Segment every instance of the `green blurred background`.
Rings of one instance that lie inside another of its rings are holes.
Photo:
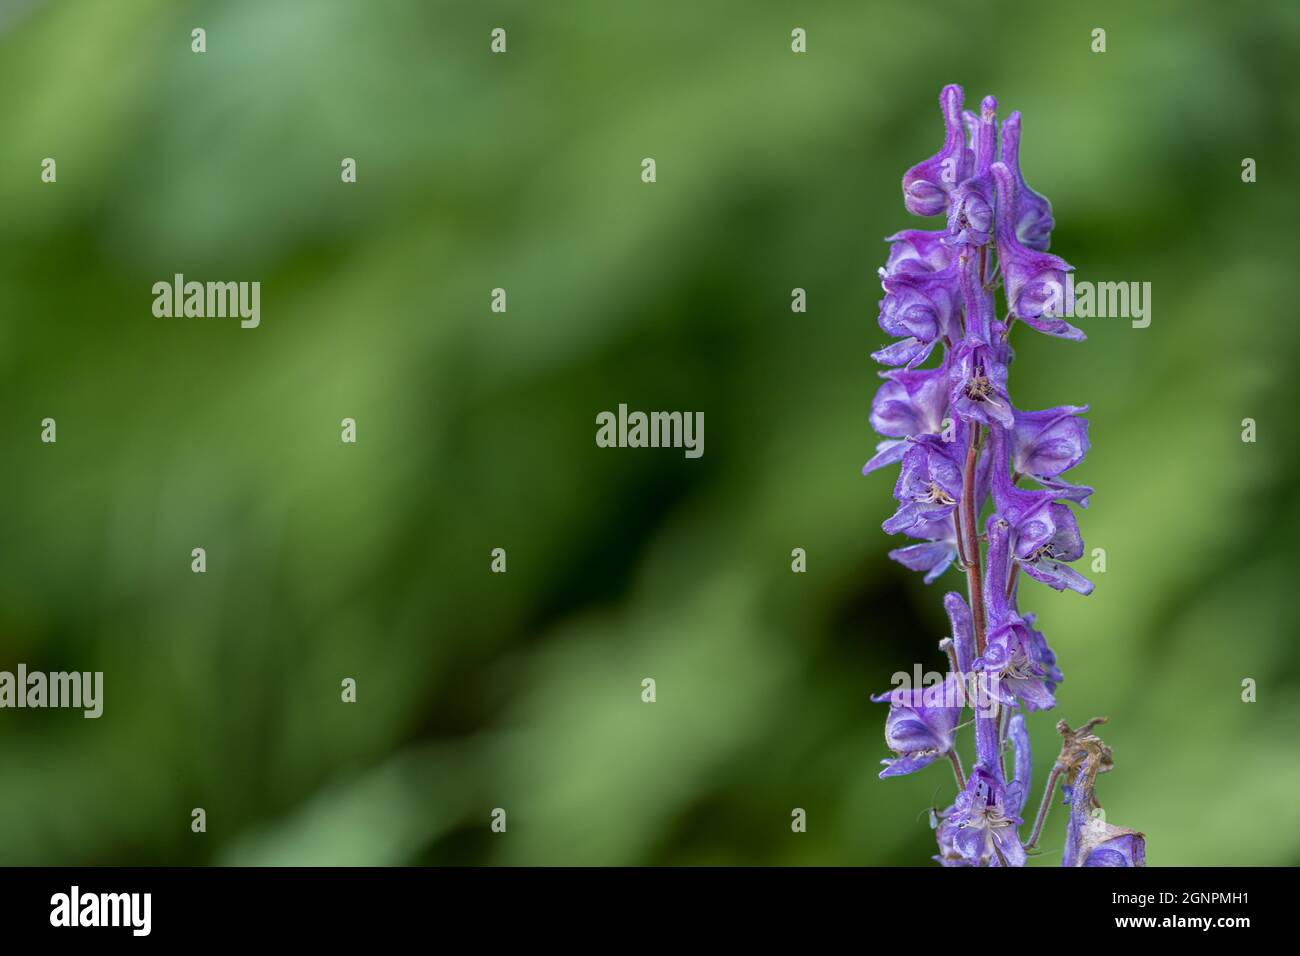
[[[934,846],[924,809],[952,798],[946,767],[880,782],[883,707],[868,702],[896,670],[941,666],[942,591],[963,586],[955,570],[930,587],[886,558],[893,472],[859,475],[869,453],[881,237],[906,226],[899,177],[941,142],[938,91],[948,81],[1024,113],[1024,174],[1056,207],[1054,246],[1087,279],[1152,282],[1152,326],[1086,319],[1082,346],[1019,332],[1010,391],[1020,407],[1090,403],[1093,452],[1073,477],[1098,489],[1081,528],[1109,557],[1092,597],[1022,588],[1066,671],[1057,712],[1030,718],[1040,782],[1056,750],[1053,722],[1106,714],[1117,767],[1098,788],[1111,822],[1145,830],[1151,865],[1300,863],[1300,657],[1296,650],[1296,378],[1297,4],[1141,3],[753,3],[59,0],[0,4],[0,493],[0,668],[104,670],[105,716],[92,722],[71,711],[0,711],[0,862],[11,864],[928,864]],[[262,324],[152,317],[150,285],[180,271],[190,278],[262,281]],[[705,454],[596,448],[594,415],[618,406],[705,412]],[[1036,865],[1058,865],[1065,813],[1055,810]],[[508,54],[489,53],[489,30],[507,28]],[[358,444],[339,442],[341,418],[358,420]],[[357,158],[358,184],[340,183],[342,157]],[[808,313],[790,313],[791,288],[808,289]],[[207,548],[208,573],[190,573],[191,548]],[[489,312],[491,288],[508,290],[508,313]],[[489,573],[494,547],[508,549],[508,574]],[[58,159],[57,185],[38,181],[45,156]],[[340,703],[341,678],[358,680],[358,703]],[[43,417],[58,420],[58,444],[38,440]],[[1242,157],[1258,160],[1258,184],[1241,183]],[[790,53],[792,28],[807,29],[808,54]],[[208,53],[189,52],[194,26],[207,29]],[[508,833],[489,832],[494,807],[508,810]],[[807,549],[807,574],[790,573],[793,547]],[[1242,418],[1258,420],[1258,443],[1240,441]],[[807,809],[808,833],[791,833],[792,808]],[[657,159],[658,183],[639,181],[645,156]],[[1090,52],[1092,28],[1107,29],[1107,53]],[[657,679],[657,703],[641,703],[642,678]],[[191,833],[190,809],[202,806],[209,831]],[[1258,681],[1258,703],[1240,701],[1245,677]]]

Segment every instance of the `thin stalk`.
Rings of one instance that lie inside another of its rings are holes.
[[[963,478],[962,498],[960,505],[962,530],[965,537],[966,565],[970,603],[974,627],[976,655],[983,655],[985,648],[985,618],[982,589],[981,560],[977,526],[978,516],[975,512],[975,493],[976,471],[982,426],[971,422],[970,437]]]
[[[1055,764],[1049,776],[1030,837],[1024,848],[1028,850],[1035,846],[1041,834],[1048,813],[1050,809],[1057,780],[1063,770],[1059,764]]]
[[[999,711],[998,718],[998,759],[1003,781],[1007,779],[1005,763],[1005,744],[1009,723],[1010,709],[999,702],[998,707]]]
[[[964,791],[966,786],[964,773],[960,758],[955,749],[948,750],[948,756],[953,768],[955,778],[959,792]]]

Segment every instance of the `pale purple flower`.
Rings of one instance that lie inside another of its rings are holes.
[[[1088,410],[1087,406],[1062,406],[1034,412],[1013,410],[1014,426],[1011,432],[1011,449],[1013,472],[1018,475],[1028,475],[1038,479],[1053,478],[1074,467],[1083,459],[1089,449],[1088,422],[1078,415]]]
[[[933,522],[948,519],[953,514],[962,491],[962,470],[947,443],[932,435],[924,435],[913,440],[902,458],[902,467],[893,495],[899,503],[898,509],[882,526],[887,533],[909,532]]]
[[[897,754],[897,759],[883,761],[886,768],[879,773],[881,778],[903,775],[919,770],[945,755],[952,749],[955,731],[963,706],[962,691],[956,674],[949,674],[941,684],[923,688],[899,688],[871,698],[875,702],[890,702],[890,708],[886,719],[885,734],[886,746]]]
[[[882,280],[889,277],[909,273],[928,273],[943,272],[952,263],[953,255],[947,244],[943,242],[947,234],[942,231],[931,231],[910,229],[901,231],[886,238],[892,245],[885,267],[879,270]]]
[[[994,774],[982,768],[976,768],[971,774],[965,789],[957,795],[953,805],[945,811],[937,835],[940,848],[939,862],[949,866],[1023,866],[1027,857],[1016,830],[1022,821],[1008,806],[1005,786]]]
[[[894,369],[881,374],[886,379],[873,398],[870,420],[873,430],[889,439],[877,445],[876,454],[863,468],[864,475],[900,460],[908,449],[906,439],[928,434],[941,434],[949,401],[947,396],[949,368],[946,360],[939,368],[924,370]]]

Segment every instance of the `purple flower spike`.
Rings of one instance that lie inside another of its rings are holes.
[[[1033,763],[1026,715],[1054,707],[1063,673],[1033,614],[1022,614],[1017,603],[1023,579],[1087,595],[1094,586],[1068,565],[1086,553],[1073,503],[1086,508],[1093,490],[1061,478],[1089,453],[1087,406],[1062,406],[1036,411],[1017,410],[1008,390],[1012,335],[1019,323],[1053,336],[1082,341],[1084,334],[1064,321],[1073,309],[1070,264],[1047,252],[1053,225],[1051,204],[1027,186],[1019,169],[1020,114],[1014,113],[998,128],[996,99],[986,96],[978,114],[962,111],[962,90],[946,86],[940,96],[947,136],[939,153],[909,170],[903,180],[905,206],[914,214],[948,216],[944,231],[904,230],[890,235],[878,324],[895,339],[872,356],[890,367],[871,403],[871,425],[883,439],[862,472],[901,463],[893,493],[898,507],[881,528],[914,539],[888,556],[932,582],[954,565],[967,576],[966,594],[944,593],[952,636],[938,643],[951,660],[943,687],[957,685],[963,700],[934,702],[914,696],[894,699],[886,725],[887,741],[896,754],[881,776],[904,775],[949,755],[958,792],[945,811],[930,811],[939,849],[934,859],[946,866],[1020,866],[1026,859],[1017,831],[1028,802]],[[1094,778],[1114,766],[1109,748],[1090,731],[1105,718],[1094,718],[1076,731],[1058,721],[1064,741],[1048,785],[1061,784],[1071,811],[1064,865],[1101,866],[1144,865],[1144,835],[1092,819]],[[974,711],[974,758],[967,776],[955,749],[954,733],[965,705]],[[1030,840],[1037,845],[1053,793],[1042,797]],[[1006,299],[1001,320],[996,292],[1000,282]],[[933,367],[919,367],[937,350],[941,358]]]
[[[1037,479],[1053,478],[1075,466],[1083,459],[1089,448],[1088,421],[1077,414],[1088,411],[1087,406],[1062,406],[1035,412],[1014,411],[1014,427],[1011,434],[1011,450],[1014,473],[1021,475],[1030,475]]]
[[[1025,852],[1017,833],[1017,827],[1023,821],[1007,807],[1005,787],[990,772],[977,767],[971,774],[966,787],[957,797],[952,807],[945,814],[937,834],[941,852],[937,859],[945,865],[956,866],[1004,865],[1016,867],[1025,865]]]
[[[1030,189],[1023,177],[1019,163],[1020,113],[1016,110],[1002,124],[1001,161],[1012,171],[1015,181],[1015,202],[1013,216],[1016,238],[1027,248],[1044,252],[1050,247],[1050,234],[1054,224],[1051,203],[1046,198]]]
[[[1083,332],[1067,323],[1061,316],[1073,310],[1066,274],[1074,268],[1055,255],[1026,248],[1017,240],[1012,220],[1015,197],[1014,177],[1004,163],[995,163],[991,169],[997,185],[997,255],[1003,273],[1008,303],[1011,313],[1039,331],[1055,336],[1078,341],[1087,339]]]
[[[920,216],[940,215],[947,210],[950,192],[968,176],[973,159],[966,146],[963,130],[962,105],[964,95],[960,86],[948,85],[942,91],[940,97],[946,132],[944,145],[937,154],[911,168],[903,177],[902,184],[905,206],[910,213]]]
[[[878,774],[882,778],[904,775],[923,768],[946,754],[952,749],[955,729],[962,711],[962,691],[956,675],[950,673],[941,684],[924,688],[900,688],[872,697],[873,701],[891,703],[884,730],[887,747],[898,755],[897,759],[884,761],[886,767]]]

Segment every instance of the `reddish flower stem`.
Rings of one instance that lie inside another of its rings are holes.
[[[964,790],[966,786],[965,778],[960,758],[955,749],[948,750],[948,757],[952,765],[956,782],[959,792]]]
[[[975,648],[977,657],[985,651],[985,615],[982,590],[981,556],[977,527],[978,518],[975,507],[975,493],[976,471],[982,426],[972,422],[970,426],[970,438],[964,470],[962,496],[960,504],[962,530],[965,538],[965,553],[969,595],[975,634]]]

